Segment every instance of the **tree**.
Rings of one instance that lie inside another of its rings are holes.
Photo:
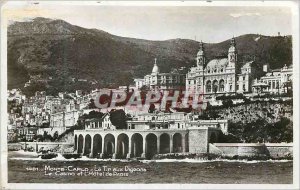
[[[101,112],[96,111],[92,110],[94,111],[90,111],[88,115],[83,115],[85,119],[99,118],[99,119],[103,117],[104,114]]]
[[[232,106],[233,105],[233,101],[230,99],[225,99],[227,100],[223,100],[223,102],[222,102],[224,107],[227,108]]]
[[[127,127],[127,122],[126,124],[127,119],[126,114],[124,111],[125,110],[112,110],[110,113],[110,117],[111,123],[115,126],[116,126],[117,129],[126,129]]]
[[[95,104],[94,99],[90,99],[90,103],[88,104],[88,108],[91,109],[92,109],[96,108]]]
[[[43,137],[44,141],[52,141],[53,140],[52,136],[45,131],[44,132]]]
[[[58,131],[55,131],[54,135],[53,133],[53,139],[52,137],[53,141],[57,140],[59,135],[58,136]]]

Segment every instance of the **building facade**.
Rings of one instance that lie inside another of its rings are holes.
[[[152,73],[147,75],[142,79],[135,79],[135,86],[138,90],[139,89],[144,86],[146,86],[150,89],[166,90],[169,89],[184,89],[185,85],[185,74],[182,69],[174,69],[169,73],[160,73],[160,70],[157,64],[155,58],[155,62],[152,71]]]
[[[73,126],[77,123],[78,118],[82,115],[82,111],[74,110],[70,111],[60,112],[59,113],[51,114],[50,117],[50,127],[58,127],[69,128]]]
[[[279,69],[269,70],[267,65],[264,65],[264,71],[266,72],[265,76],[262,77],[258,80],[257,78],[254,82],[252,86],[254,94],[255,93],[262,93],[279,94],[288,93],[292,88],[292,83],[293,69],[292,65],[288,67],[286,64],[283,68]]]
[[[110,130],[114,130],[117,128],[111,123],[110,118],[110,117],[109,113],[107,113],[101,118],[94,118],[85,120],[85,129],[100,129],[107,130],[112,129]]]
[[[191,67],[189,71],[186,76],[186,90],[199,93],[206,95],[219,94],[223,94],[246,93],[251,92],[252,75],[253,71],[252,65],[253,61],[243,63],[238,71],[238,55],[236,47],[235,39],[232,38],[227,58],[219,58],[213,59],[207,62],[205,52],[204,46],[202,42],[200,42],[200,48],[197,54],[196,60],[197,66],[195,67]]]

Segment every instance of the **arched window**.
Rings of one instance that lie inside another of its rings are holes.
[[[219,83],[219,91],[222,92],[224,91],[224,80],[222,78]]]
[[[206,84],[206,92],[211,92],[211,81],[207,81]]]
[[[218,81],[216,80],[214,80],[213,85],[213,92],[216,92],[214,93],[218,92]]]

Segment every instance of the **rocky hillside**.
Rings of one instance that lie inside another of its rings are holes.
[[[221,119],[227,119],[233,123],[250,123],[255,121],[259,119],[263,119],[270,123],[274,123],[278,121],[282,117],[289,118],[287,119],[293,120],[292,115],[293,117],[293,105],[291,100],[289,100],[284,102],[274,101],[253,102],[245,103],[240,105],[236,105],[230,106],[226,108],[212,108],[206,111],[214,118]]]
[[[229,124],[228,128],[229,136],[224,139],[223,138],[224,142],[246,142],[250,143],[265,142],[272,142],[276,143],[283,142],[293,142],[293,100],[281,101],[274,101],[266,101],[250,102],[240,105],[236,105],[228,107],[212,107],[204,112],[204,113],[201,117],[205,118],[224,119],[228,119]]]
[[[79,88],[88,90],[97,87],[101,87],[123,85],[131,84],[134,77],[141,77],[151,72],[154,58],[158,57],[158,64],[163,72],[169,72],[171,68],[177,68],[183,66],[188,68],[195,64],[194,59],[198,49],[198,42],[192,40],[180,39],[174,39],[163,41],[153,41],[121,37],[110,34],[104,31],[93,29],[87,29],[77,26],[72,25],[62,20],[55,20],[44,18],[34,18],[33,20],[24,22],[15,22],[8,27],[8,88],[23,88],[26,81],[31,80],[31,85],[24,91],[28,93],[38,90],[46,90],[50,93],[54,94],[60,91],[72,91]],[[239,58],[241,63],[255,58],[256,62],[256,67],[260,70],[263,63],[268,62],[272,68],[279,68],[286,64],[288,65],[292,63],[292,47],[291,36],[279,37],[272,37],[253,34],[236,37],[237,46],[239,53]],[[208,59],[221,56],[226,56],[229,45],[229,39],[223,42],[211,44],[205,44]]]

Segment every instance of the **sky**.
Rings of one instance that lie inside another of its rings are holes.
[[[56,2],[41,2],[37,3],[29,2],[10,2],[3,7],[2,13],[8,21],[23,21],[35,17],[43,17],[64,20],[72,24],[87,28],[95,28],[120,36],[153,40],[164,40],[178,38],[191,39],[199,41],[201,40],[205,42],[216,43],[223,41],[232,37],[251,33],[272,36],[277,35],[279,31],[283,35],[292,35],[292,15],[290,7],[286,6],[261,6],[257,7],[251,6],[198,6],[186,4],[183,6],[169,6],[168,4],[152,6],[144,6],[140,4],[140,6],[119,6],[94,2],[94,4],[67,3],[63,4]]]

